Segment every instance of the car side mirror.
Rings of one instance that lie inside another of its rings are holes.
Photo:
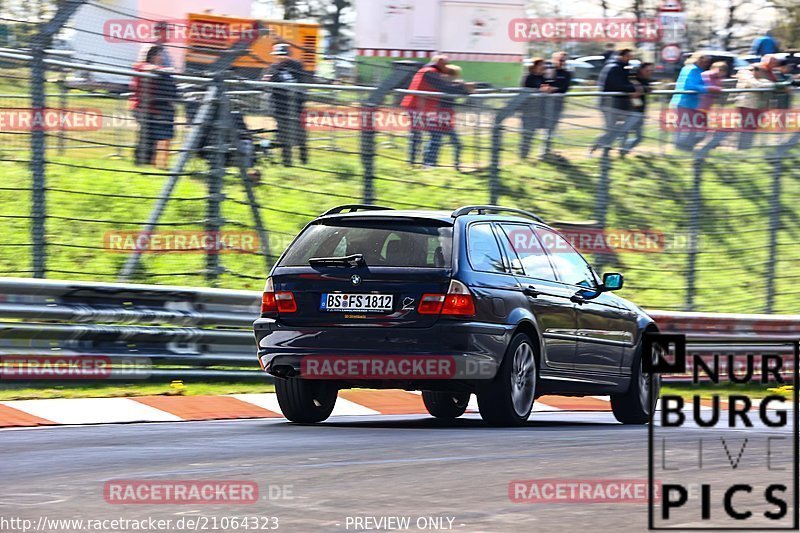
[[[603,285],[602,289],[605,291],[615,291],[620,289],[623,287],[624,281],[623,275],[619,273],[605,273],[603,276]]]

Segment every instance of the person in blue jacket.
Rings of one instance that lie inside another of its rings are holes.
[[[755,38],[751,47],[751,54],[761,56],[778,53],[780,49],[778,41],[773,36],[771,31],[767,31],[764,35]]]
[[[676,133],[675,142],[677,148],[684,150],[692,150],[697,143],[705,137],[706,129],[702,126],[705,113],[701,108],[701,95],[711,91],[718,91],[718,88],[707,86],[702,77],[702,72],[708,68],[711,62],[711,57],[700,53],[694,53],[686,62],[680,72],[674,91],[691,91],[691,93],[682,94],[678,93],[673,95],[670,104],[671,108],[676,108],[680,124]],[[687,128],[686,123],[694,126]]]

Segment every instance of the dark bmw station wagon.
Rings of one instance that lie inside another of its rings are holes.
[[[323,421],[331,414],[340,389],[357,387],[419,390],[431,416],[454,419],[465,412],[470,395],[475,393],[482,418],[492,425],[521,425],[528,419],[536,398],[544,394],[569,395],[610,395],[614,415],[622,423],[641,424],[647,421],[658,391],[648,389],[650,381],[642,370],[643,348],[643,333],[657,330],[653,320],[637,306],[611,293],[623,286],[623,275],[609,272],[601,278],[565,238],[530,212],[496,206],[465,206],[452,212],[395,210],[369,205],[345,205],[330,210],[308,224],[278,260],[266,281],[260,318],[254,323],[259,362],[265,371],[276,377],[276,392],[282,411],[289,420],[307,423]]]

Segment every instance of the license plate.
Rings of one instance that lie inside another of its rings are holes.
[[[324,293],[321,298],[320,311],[329,311],[346,312],[350,311],[373,312],[388,312],[392,311],[393,303],[393,295],[375,294],[353,294],[331,293]]]

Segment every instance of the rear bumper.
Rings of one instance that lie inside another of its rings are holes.
[[[454,321],[442,321],[428,328],[341,327],[321,328],[302,328],[282,325],[273,319],[261,318],[253,323],[260,365],[265,371],[278,377],[300,376],[309,379],[327,379],[339,381],[341,386],[367,385],[377,387],[420,388],[426,386],[433,390],[436,384],[443,381],[473,382],[493,379],[504,354],[514,328],[509,325]]]

